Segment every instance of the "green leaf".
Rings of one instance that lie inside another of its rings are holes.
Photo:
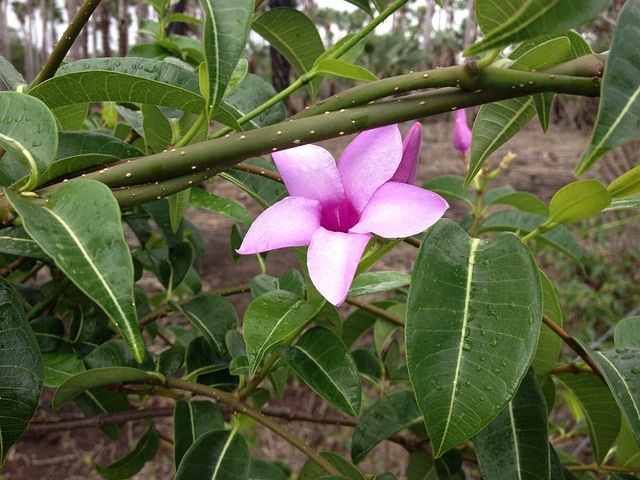
[[[640,445],[635,438],[630,426],[623,416],[620,428],[620,432],[617,439],[616,458],[616,465],[628,468],[640,468]]]
[[[39,184],[39,174],[49,166],[55,158],[58,140],[56,122],[51,112],[43,102],[28,95],[15,92],[0,92],[0,146],[15,158],[28,173],[29,181],[20,189],[25,190],[33,190]],[[4,170],[4,160],[0,166]]]
[[[268,11],[252,22],[253,29],[283,55],[299,75],[307,74],[312,68],[316,60],[324,51],[324,46],[316,27],[314,23],[303,13],[293,8],[275,8]],[[316,98],[319,82],[312,82],[308,84],[312,101]]]
[[[290,476],[288,472],[288,467],[285,466],[276,461],[271,461],[263,459],[252,459],[249,473],[248,480],[290,480]]]
[[[498,234],[487,240],[471,238],[459,226],[448,220],[442,220],[428,230],[422,242],[414,268],[407,306],[406,344],[409,375],[437,457],[478,432],[496,417],[513,397],[534,356],[542,315],[542,293],[538,269],[531,253],[514,234]]]
[[[409,274],[403,272],[389,271],[384,271],[380,272],[365,272],[357,276],[354,280],[348,292],[348,297],[354,297],[388,291],[404,287],[410,284],[411,278]]]
[[[474,201],[469,192],[465,189],[463,177],[455,175],[440,175],[442,176],[435,177],[423,184],[423,188],[434,192],[448,199],[452,198],[465,201],[469,206],[474,207]]]
[[[330,479],[338,479],[365,480],[365,476],[355,465],[345,458],[337,453],[326,451],[319,454],[330,462],[343,476],[328,476],[325,470],[318,465],[311,459],[307,460],[299,474],[298,480],[312,480],[329,478]]]
[[[640,193],[640,166],[637,166],[612,181],[607,189],[613,198],[621,198],[626,197]]]
[[[576,181],[566,185],[556,192],[550,201],[548,222],[569,223],[593,216],[599,213],[611,203],[611,195],[600,181],[593,179]]]
[[[535,355],[531,365],[534,370],[538,383],[543,385],[550,374],[552,369],[555,365],[562,347],[562,339],[545,324],[542,323]],[[540,275],[543,293],[543,313],[553,321],[557,326],[562,327],[563,323],[563,319],[562,310],[558,300],[558,297],[552,283],[541,270]]]
[[[299,377],[319,395],[333,405],[349,415],[357,417],[360,411],[362,394],[361,389],[361,382],[356,365],[347,348],[338,336],[329,329],[322,327],[315,327],[307,331],[292,347],[281,346],[277,348],[277,353],[292,367]]]
[[[97,464],[96,468],[99,474],[106,480],[124,480],[130,478],[141,470],[146,462],[152,460],[155,456],[159,446],[159,436],[152,422],[147,431],[141,436],[134,449],[107,467]]]
[[[636,45],[640,44],[640,4],[636,1],[627,1],[619,14],[603,76],[601,97],[598,113],[589,146],[581,157],[575,170],[576,176],[584,174],[603,155],[610,150],[640,135],[640,86],[637,81],[640,71],[640,62],[638,62]]]
[[[476,18],[483,33],[483,39],[470,46],[464,53],[467,57],[490,49],[506,46],[510,44],[543,35],[559,33],[581,25],[593,18],[608,5],[608,0],[505,0],[499,3],[492,0],[477,0],[476,5]]]
[[[201,435],[187,451],[183,457],[175,476],[175,480],[244,480],[248,477],[250,465],[250,459],[248,447],[244,438],[235,431],[221,430],[214,430]]]
[[[7,60],[7,59],[0,55],[0,81],[8,88],[6,89],[14,91],[23,86],[27,86],[28,82],[24,79],[21,73],[17,71],[13,64]]]
[[[640,445],[640,394],[640,367],[638,367],[638,358],[640,358],[640,347],[617,346],[600,351],[594,352],[585,347],[590,356],[600,369],[607,382],[620,409],[624,415],[638,444]]]
[[[498,231],[517,231],[524,235],[533,231],[546,220],[546,217],[526,212],[514,211],[501,211],[493,214],[485,218],[480,226],[479,233],[493,232]],[[584,258],[581,248],[574,236],[563,224],[536,237],[537,242],[541,241],[551,246],[555,249],[567,255],[582,266]]]
[[[373,13],[370,6],[369,0],[346,0],[347,2],[352,4],[363,10],[366,14],[372,15]]]
[[[490,199],[488,193],[486,198],[487,206],[496,205],[508,205],[522,211],[547,216],[549,212],[549,210],[546,204],[536,196],[528,192],[510,191]]]
[[[226,88],[225,95],[227,95],[234,91],[241,83],[247,75],[248,71],[248,60],[241,57],[233,71]]]
[[[216,213],[240,222],[247,226],[251,224],[253,220],[247,210],[241,205],[227,198],[217,196],[201,188],[193,187],[190,190],[190,195],[189,202],[192,206]]]
[[[205,16],[203,41],[209,82],[208,89],[208,110],[211,115],[217,108],[221,101],[236,66],[248,40],[249,29],[254,7],[253,0],[236,0],[232,3],[225,0],[200,0]]]
[[[40,207],[28,200],[10,191],[5,192],[15,209],[22,218],[26,231],[55,262],[60,269],[87,295],[101,307],[119,329],[138,361],[142,361],[145,349],[139,330],[134,302],[133,265],[122,227],[119,207],[109,188],[100,182],[89,180],[78,180],[65,184],[50,197],[45,207]]]
[[[173,418],[174,438],[174,463],[177,470],[184,455],[199,437],[213,430],[220,430],[224,428],[224,419],[218,407],[213,402],[204,400],[192,401],[182,399],[177,401],[175,405]]]
[[[272,99],[277,93],[272,85],[261,77],[254,74],[248,74],[241,83],[235,90],[225,97],[221,106],[237,119],[249,113],[264,103]],[[286,115],[283,102],[278,102],[257,116],[242,124],[243,129],[246,130],[270,125],[281,122],[285,119]]]
[[[167,198],[169,205],[169,215],[171,228],[174,233],[176,233],[180,227],[186,211],[189,205],[190,191],[188,190],[183,190],[172,195]]]
[[[466,188],[480,170],[486,158],[521,130],[533,117],[536,113],[533,100],[531,96],[509,99],[481,106],[472,128],[471,163],[465,181],[464,187]]]
[[[44,259],[48,258],[44,251],[39,247],[37,243],[26,234],[23,227],[11,227],[0,230],[0,252],[13,255]]]
[[[181,306],[177,304],[174,305],[180,312],[184,314],[192,325],[198,329],[217,356],[224,357],[228,353],[225,341],[225,337],[228,331],[238,328],[238,319],[234,306],[225,298],[215,295],[210,295],[202,294],[195,297],[188,302]]]
[[[75,104],[52,109],[52,112],[57,121],[58,127],[61,130],[82,130],[88,111],[89,105],[80,103],[79,104]]]
[[[52,398],[51,405],[54,410],[58,410],[67,402],[83,392],[97,387],[109,384],[127,382],[164,381],[164,376],[157,372],[151,372],[129,367],[105,367],[84,371],[74,375],[63,382],[56,390]]]
[[[402,430],[422,421],[422,414],[416,402],[413,391],[405,389],[390,393],[376,401],[373,405],[364,412],[358,424],[354,430],[352,439],[351,454],[353,461],[357,463],[364,459],[367,454],[379,443]]]
[[[609,206],[602,212],[606,212],[620,210],[631,210],[635,209],[640,208],[640,193],[623,198],[614,198]]]
[[[341,60],[329,58],[321,61],[315,68],[318,73],[332,75],[356,80],[369,81],[373,81],[378,80],[376,76],[365,68]]]
[[[43,386],[45,374],[42,358],[34,335],[26,319],[21,300],[12,287],[4,278],[0,277],[0,377],[2,381],[0,385],[0,461],[0,468],[4,465],[8,450],[23,434],[38,405]]]
[[[149,154],[159,153],[165,150],[172,141],[172,130],[168,119],[156,105],[148,104],[141,105],[142,121],[142,125],[144,133],[144,140],[146,153]]]
[[[251,302],[245,313],[243,323],[243,333],[247,349],[247,354],[251,368],[251,375],[255,373],[264,355],[270,348],[278,343],[293,339],[304,327],[322,308],[324,304],[315,305],[300,299],[295,294],[282,290],[275,290],[262,295]]]
[[[621,418],[620,411],[608,387],[595,374],[587,373],[562,373],[554,375],[563,385],[573,393],[578,401],[586,419],[595,461],[599,463],[603,462],[618,435],[619,431]]]
[[[617,324],[614,333],[614,342],[616,346],[623,346],[640,347],[640,316],[633,316],[631,317],[626,317]]]
[[[261,207],[266,208],[289,195],[286,188],[282,183],[257,175],[233,169],[219,175],[237,186],[250,195]],[[259,158],[252,158],[246,162],[271,171],[277,171],[273,164]]]
[[[174,64],[157,60],[131,57],[125,58],[107,58],[87,59],[67,64],[60,68],[54,77],[29,90],[29,94],[41,100],[51,108],[81,103],[104,101],[113,101],[160,105],[200,114],[204,105],[204,98],[199,94],[198,79],[194,73]]]
[[[63,381],[80,372],[85,371],[85,367],[82,361],[76,354],[66,353],[48,353],[42,355],[44,366],[45,375],[44,380],[44,386],[49,387],[58,387]]]
[[[550,478],[550,455],[547,424],[547,412],[543,394],[535,379],[533,372],[529,370],[513,399],[501,413],[485,428],[474,437],[474,443],[483,478],[499,480],[526,479],[546,480]]]

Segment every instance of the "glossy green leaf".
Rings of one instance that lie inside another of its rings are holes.
[[[189,203],[193,206],[205,210],[222,215],[233,220],[238,221],[248,226],[254,221],[245,208],[241,205],[229,199],[215,195],[201,188],[193,187],[190,190]]]
[[[388,394],[378,400],[362,414],[360,420],[353,433],[351,453],[354,462],[360,462],[374,447],[387,438],[400,431],[422,421],[422,414],[416,402],[415,396],[412,390],[399,390]]]
[[[640,468],[640,444],[636,439],[626,419],[623,417],[621,422],[619,435],[616,444],[616,465],[628,468]]]
[[[152,460],[155,456],[159,446],[159,436],[152,422],[147,431],[141,436],[133,450],[122,457],[107,467],[100,465],[95,465],[98,472],[105,480],[124,480],[130,478],[141,470],[146,462]]]
[[[189,205],[190,191],[188,190],[183,190],[168,197],[170,225],[174,233],[177,232],[183,219]],[[179,282],[175,282],[176,286]]]
[[[569,223],[593,216],[599,213],[611,203],[611,195],[600,181],[592,179],[573,182],[566,185],[556,192],[550,201],[548,222]]]
[[[248,448],[245,439],[235,431],[221,430],[214,430],[203,434],[192,444],[183,457],[175,476],[175,480],[244,480],[248,477],[250,465],[250,458]]]
[[[512,211],[504,211],[495,213],[485,218],[480,226],[479,233],[493,232],[498,231],[517,231],[522,235],[532,232],[534,230],[546,220],[545,216],[538,215],[526,212]],[[551,230],[540,235],[535,239],[539,242],[541,241],[559,251],[567,255],[582,266],[584,260],[582,250],[576,239],[570,231],[564,225],[560,225]]]
[[[142,119],[142,125],[144,133],[144,138],[146,153],[151,154],[159,153],[165,150],[172,142],[172,130],[168,119],[162,112],[158,106],[144,103],[141,107]]]
[[[57,160],[72,156],[84,154],[100,154],[112,156],[122,159],[138,157],[142,155],[141,151],[126,142],[108,134],[97,131],[61,131],[58,135],[58,141]]]
[[[248,480],[289,480],[291,475],[287,472],[288,468],[278,462],[264,459],[252,459],[249,473]]]
[[[52,109],[52,112],[57,121],[58,127],[61,130],[81,130],[88,113],[89,106],[88,102],[84,104],[81,103],[77,104],[69,105]]]
[[[142,361],[145,349],[139,330],[134,302],[133,283],[133,265],[122,227],[119,207],[109,188],[100,182],[89,180],[77,180],[64,185],[50,197],[45,207],[40,207],[12,192],[6,191],[7,196],[23,220],[25,229],[47,254],[52,257],[58,266],[81,290],[100,306],[114,322],[138,360]]]
[[[14,255],[44,259],[48,258],[46,254],[33,239],[28,236],[23,227],[11,227],[0,230],[0,252]]]
[[[516,134],[533,118],[536,113],[532,96],[519,98],[509,99],[481,106],[474,122],[472,131],[471,162],[465,181],[465,189],[479,172],[486,158]]]
[[[27,82],[24,78],[21,73],[17,71],[13,64],[7,60],[7,59],[0,55],[0,81],[8,88],[6,89],[14,91],[23,86],[27,86]]]
[[[129,367],[105,367],[84,371],[72,376],[63,382],[54,393],[51,403],[54,410],[57,410],[67,402],[86,390],[105,385],[114,383],[131,382],[156,381],[164,381],[164,376],[157,372],[151,372]]]
[[[562,339],[547,326],[544,322],[541,326],[538,343],[532,365],[539,384],[543,384],[547,379],[559,356],[562,346]],[[541,270],[540,275],[543,294],[543,313],[553,321],[557,326],[562,327],[563,323],[563,319],[562,310],[556,292],[552,283]]]
[[[324,304],[316,305],[300,299],[294,294],[283,290],[275,290],[262,295],[251,302],[245,313],[243,323],[243,333],[247,349],[247,354],[251,368],[251,375],[255,373],[266,352],[275,345],[281,342],[293,339],[304,327],[322,308]]]
[[[277,353],[292,367],[299,377],[319,395],[333,405],[349,415],[357,417],[360,411],[362,394],[361,389],[361,382],[356,365],[347,348],[338,336],[330,330],[324,327],[315,327],[307,331],[292,347],[281,346],[277,348]]]
[[[483,38],[471,46],[465,51],[465,55],[470,56],[490,49],[506,46],[510,44],[543,35],[559,33],[579,26],[593,18],[608,5],[608,0],[505,0],[499,3],[489,0],[477,0],[476,5],[476,18],[483,33]]]
[[[143,362],[140,364],[122,339],[115,338],[104,342],[92,349],[89,353],[84,356],[83,361],[87,368],[91,369],[111,367],[123,367],[138,368],[144,370],[154,370],[154,362],[150,354],[146,352]]]
[[[483,478],[499,480],[528,479],[548,480],[550,476],[550,456],[547,423],[547,412],[543,394],[535,379],[533,372],[529,371],[523,380],[514,398],[494,420],[474,437],[474,444]]]
[[[185,362],[186,348],[180,345],[173,345],[161,353],[158,357],[156,370],[158,371],[166,376],[176,374],[181,369]]]
[[[464,178],[456,175],[440,175],[442,176],[435,177],[423,184],[423,188],[430,190],[448,199],[452,198],[465,201],[469,206],[474,207],[474,201],[469,192],[464,188]]]
[[[54,77],[40,84],[28,92],[52,108],[81,103],[104,101],[130,102],[146,104],[161,105],[199,114],[204,106],[204,98],[199,94],[198,79],[194,73],[174,64],[157,60],[131,57],[123,58],[106,58],[86,59],[64,65],[59,69]]]
[[[42,355],[44,366],[45,375],[44,380],[44,386],[49,387],[58,387],[63,381],[80,372],[85,371],[85,367],[82,361],[76,354],[68,353],[48,353]]]
[[[366,81],[373,81],[377,80],[377,77],[365,68],[341,60],[328,58],[323,60],[316,65],[316,70],[321,74],[325,74],[357,80]]]
[[[620,12],[603,74],[601,98],[598,113],[589,146],[581,157],[575,171],[576,176],[585,174],[602,155],[610,150],[640,135],[640,86],[637,81],[640,71],[640,65],[636,45],[640,44],[640,4],[636,1],[627,1]]]
[[[359,469],[343,456],[333,452],[325,451],[327,452],[320,452],[320,455],[330,462],[343,476],[327,476],[326,471],[311,460],[307,460],[299,474],[298,480],[313,480],[323,478],[340,479],[344,478],[352,480],[365,480],[365,476]]]
[[[196,327],[219,358],[224,356],[228,353],[225,341],[225,337],[228,331],[238,328],[238,318],[234,306],[226,299],[221,296],[200,294],[181,306],[174,304],[187,318],[194,327]]]
[[[0,92],[0,146],[14,158],[18,161],[20,165],[29,175],[28,181],[21,190],[30,190],[39,184],[39,175],[52,163],[55,158],[58,140],[56,122],[51,112],[44,103],[37,99],[25,94],[14,92]],[[5,161],[0,162],[0,168],[4,170]]]
[[[237,88],[223,99],[222,105],[231,115],[237,119],[251,112],[256,108],[268,101],[278,93],[271,84],[256,74],[248,74]],[[278,102],[265,111],[242,124],[242,128],[246,130],[274,124],[283,121],[286,116],[283,102]]]
[[[354,297],[382,292],[404,287],[410,284],[411,278],[409,274],[403,272],[389,271],[384,271],[380,272],[365,272],[357,276],[354,280],[348,292],[348,297]]]
[[[538,269],[531,253],[514,234],[498,234],[486,240],[471,238],[459,226],[448,220],[442,220],[428,230],[422,242],[416,261],[407,305],[406,342],[409,375],[437,457],[478,432],[496,417],[513,397],[533,358],[542,316],[542,293]]]
[[[486,200],[486,206],[497,205],[505,205],[510,206],[522,211],[547,216],[549,211],[549,210],[546,204],[536,196],[528,192],[510,191],[490,199],[489,198],[489,192],[487,193]]]
[[[626,197],[640,193],[640,166],[637,166],[613,180],[607,188],[612,197],[617,198],[621,198]]]
[[[126,411],[132,409],[128,401],[125,393],[112,390],[107,387],[98,387],[79,394],[74,398],[74,402],[80,411],[86,416],[92,416],[112,412]],[[118,440],[122,424],[108,424],[101,427],[102,432],[114,440]]]
[[[554,375],[562,384],[574,394],[586,419],[595,461],[599,463],[603,462],[618,435],[621,418],[620,411],[610,390],[596,374],[586,373],[562,373]]]
[[[640,316],[631,316],[623,319],[617,324],[614,333],[614,342],[616,346],[623,346],[640,347]]]
[[[218,407],[213,402],[204,400],[192,401],[181,399],[176,402],[173,417],[174,439],[174,461],[177,470],[184,455],[199,437],[213,430],[220,430],[224,428],[224,419]]]
[[[316,27],[314,23],[304,13],[292,8],[275,8],[268,11],[252,22],[253,29],[282,54],[293,67],[299,75],[307,74],[312,68],[316,60],[324,51],[324,46]],[[316,98],[319,82],[315,81],[308,83],[312,101]]]
[[[224,0],[199,0],[205,15],[203,40],[209,84],[208,89],[208,109],[211,114],[216,110],[221,101],[233,73],[247,42],[254,5],[252,0],[236,0],[231,3]]]
[[[34,335],[26,319],[21,299],[6,280],[0,276],[0,379],[0,412],[0,467],[4,464],[8,450],[23,434],[38,405],[45,375],[43,361]]]

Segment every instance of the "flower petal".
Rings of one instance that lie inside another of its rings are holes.
[[[249,229],[240,247],[237,252],[241,254],[254,254],[284,247],[301,246],[309,245],[313,234],[320,227],[321,206],[318,201],[301,197],[288,197],[274,204],[257,217]]]
[[[362,233],[371,232],[385,238],[399,238],[414,235],[425,230],[439,220],[449,206],[445,200],[435,193],[416,186],[393,182],[388,182],[377,190],[363,211],[359,222],[348,231],[355,233]]]
[[[414,184],[416,179],[418,162],[419,155],[422,137],[422,125],[416,121],[412,126],[406,135],[403,141],[403,150],[402,159],[396,171],[390,181],[410,184]]]
[[[458,109],[455,113],[455,123],[453,133],[453,145],[460,152],[463,157],[466,156],[468,150],[471,144],[472,137],[472,133],[467,123],[466,109]]]
[[[336,203],[344,200],[344,190],[336,163],[331,153],[321,147],[314,145],[306,145],[271,154],[276,164],[290,195],[304,197],[320,201],[322,203]]]
[[[334,232],[321,227],[314,234],[308,250],[308,269],[311,280],[320,293],[334,306],[340,306],[345,300],[363,252],[372,235]]]
[[[342,179],[346,196],[357,211],[361,212],[375,191],[392,177],[398,167],[402,158],[402,140],[397,125],[391,125],[362,132],[345,148],[338,162],[338,166]]]

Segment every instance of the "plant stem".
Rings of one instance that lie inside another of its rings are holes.
[[[358,307],[368,311],[375,314],[380,317],[390,321],[400,326],[404,327],[405,323],[404,319],[390,313],[374,305],[351,298],[347,298],[345,302]]]
[[[329,474],[338,476],[342,474],[327,460],[316,451],[310,447],[301,439],[273,420],[267,417],[258,410],[245,403],[235,396],[230,393],[200,384],[180,379],[172,376],[168,376],[164,385],[170,387],[192,392],[196,394],[206,396],[227,405],[232,411],[244,414],[252,418],[287,441],[292,445],[300,450]]]
[[[30,87],[33,88],[53,76],[60,66],[65,57],[83,28],[95,10],[100,5],[100,0],[84,0],[82,4],[74,17],[56,45],[43,68]]]
[[[72,283],[68,276],[64,278],[64,279],[57,284],[45,298],[32,307],[27,313],[26,316],[27,320],[30,320],[36,317],[43,310],[50,304],[56,300]]]
[[[240,399],[244,400],[252,394],[253,392],[266,377],[272,368],[280,357],[276,352],[273,352],[265,364],[256,375],[252,379],[252,380],[243,387],[238,390],[237,394]]]

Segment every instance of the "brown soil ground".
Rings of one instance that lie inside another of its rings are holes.
[[[99,478],[93,462],[108,465],[126,452],[144,430],[144,422],[133,422],[122,428],[120,442],[114,442],[96,428],[40,433],[31,430],[11,449],[5,466],[0,472],[0,480],[19,479],[73,479]],[[554,125],[545,136],[533,121],[519,136],[492,156],[495,166],[509,149],[517,155],[510,169],[494,183],[535,193],[547,202],[558,188],[573,180],[573,168],[589,140],[588,131]],[[203,290],[211,291],[248,282],[261,270],[254,260],[246,259],[238,264],[232,262],[229,252],[228,238],[232,222],[222,217],[198,211],[189,211],[189,217],[201,230],[206,241],[206,256],[203,272]],[[419,183],[440,174],[464,174],[464,164],[451,145],[451,122],[425,122],[419,179]],[[314,448],[345,452],[351,437],[351,428],[332,426],[318,428],[315,424],[300,422],[285,422],[286,426],[304,439]],[[264,458],[281,460],[295,467],[301,466],[305,459],[302,454],[278,438],[259,428],[258,442],[250,446]],[[274,402],[278,407],[311,413],[317,418],[336,415],[335,411],[322,400],[302,389],[290,389],[281,402]],[[407,455],[404,449],[391,442],[385,442],[370,454],[365,464],[379,472],[389,469],[401,475],[405,473]],[[173,474],[171,447],[167,441],[162,441],[161,451],[134,479],[170,479]],[[593,175],[609,180],[617,175],[621,164],[626,166],[638,157],[637,145],[634,150],[620,150],[608,157]],[[402,244],[373,269],[396,269],[409,271],[416,253],[413,247]],[[291,251],[278,251],[270,254],[267,263],[268,273],[277,276],[297,264]],[[218,195],[228,196],[250,206],[252,213],[258,213],[259,209],[248,196],[222,181],[217,181],[209,187]],[[37,413],[36,419],[77,417],[72,409],[53,413],[46,407]],[[172,438],[171,417],[156,418],[156,425],[165,439]],[[338,155],[350,139],[343,138],[324,143],[326,147]],[[453,201],[447,216],[458,219],[465,210]],[[249,301],[249,295],[239,295],[233,298],[240,311]],[[170,400],[154,400],[151,405],[170,406]],[[401,127],[405,132],[410,123]],[[50,391],[44,394],[50,399]]]

